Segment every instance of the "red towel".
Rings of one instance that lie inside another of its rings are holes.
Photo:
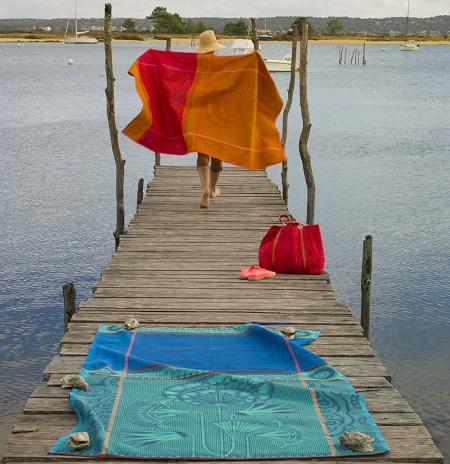
[[[143,102],[143,110],[124,128],[123,133],[140,144],[155,152],[180,155],[195,152],[205,153],[228,163],[248,168],[259,169],[282,162],[286,159],[281,146],[280,137],[275,121],[283,106],[283,102],[272,78],[259,53],[233,56],[221,56],[154,50],[150,49],[138,58],[130,68],[129,74],[134,76],[137,91]]]

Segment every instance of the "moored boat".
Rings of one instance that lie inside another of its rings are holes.
[[[268,59],[264,59],[264,61],[267,67],[270,72],[290,72],[291,70],[291,66],[292,56],[288,53],[280,60]]]
[[[400,44],[400,50],[403,51],[420,51],[420,46],[416,44],[415,44],[413,40],[409,40],[404,43],[405,44]]]
[[[231,48],[232,48],[234,54],[249,54],[254,52],[254,45],[251,39],[236,39],[232,44]]]
[[[406,40],[405,38],[405,42],[404,44],[400,44],[400,51],[418,51],[420,50],[420,46],[416,44],[415,44],[413,40]],[[409,12],[410,0],[408,0],[408,5],[406,21],[405,36],[406,38],[408,34],[409,16]]]
[[[288,52],[281,60],[271,59],[263,59],[270,73],[271,72],[291,72],[291,56]],[[231,48],[232,48],[234,54],[248,54],[254,52],[254,45],[251,39],[236,39],[233,43]]]
[[[65,33],[64,39],[64,43],[69,44],[95,44],[99,42],[96,38],[88,37],[82,35],[90,32],[88,31],[78,32],[77,15],[77,7],[76,0],[74,0],[74,8],[75,30],[75,36],[73,37],[67,36],[70,17],[69,17],[66,28]]]

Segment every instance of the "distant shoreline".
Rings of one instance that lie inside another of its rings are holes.
[[[373,36],[365,37],[346,37],[340,38],[323,36],[317,37],[313,36],[309,38],[309,43],[345,44],[364,44],[362,43],[372,44],[376,43],[381,45],[396,44],[398,45],[405,42],[403,38],[395,38],[389,39],[381,38],[379,39]],[[61,36],[37,37],[30,37],[30,34],[17,34],[13,33],[8,36],[5,34],[0,36],[0,43],[9,43],[48,42],[63,43],[65,38]],[[434,39],[430,37],[414,37],[413,40],[419,44],[442,45],[450,45],[450,38],[438,38]],[[119,43],[134,42],[143,42],[152,43],[165,42],[166,38],[149,38],[142,40],[134,40],[114,39],[113,37],[113,42]],[[192,42],[192,37],[171,37],[172,42]],[[234,41],[236,37],[222,37],[218,36],[219,42],[230,43]],[[288,41],[272,41],[275,42],[290,42]]]

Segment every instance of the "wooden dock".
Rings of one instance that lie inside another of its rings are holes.
[[[333,459],[341,464],[374,461],[382,463],[443,463],[443,458],[419,418],[390,382],[390,376],[363,336],[359,324],[346,305],[337,301],[327,273],[317,276],[279,274],[275,279],[252,282],[238,279],[241,267],[258,263],[258,244],[270,225],[277,223],[279,214],[288,212],[275,185],[269,181],[264,171],[251,171],[238,168],[225,168],[221,177],[222,196],[212,200],[209,210],[199,209],[201,191],[195,167],[156,167],[154,180],[148,185],[147,195],[120,242],[120,246],[94,288],[94,297],[80,304],[61,343],[60,353],[44,371],[45,385],[36,388],[16,422],[6,445],[3,462],[14,464],[23,463],[116,462],[124,464],[137,462],[126,459],[103,459],[66,457],[48,454],[48,450],[78,422],[68,399],[68,391],[60,387],[63,374],[79,373],[99,323],[123,323],[126,317],[133,316],[144,326],[232,326],[251,321],[276,321],[289,322],[304,329],[321,329],[320,337],[306,347],[323,358],[347,377],[356,390],[364,394],[367,407],[391,449],[389,453],[377,456]],[[303,462],[318,463],[322,461],[302,459]]]

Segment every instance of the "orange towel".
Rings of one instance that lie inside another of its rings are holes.
[[[123,133],[142,145],[156,152],[181,155],[191,152],[201,152],[235,165],[253,169],[260,169],[286,160],[281,146],[280,137],[275,121],[284,105],[278,90],[259,53],[234,56],[223,56],[161,51],[150,49],[138,58],[130,68],[129,74],[134,76],[137,91],[143,101],[143,110],[124,128]]]

